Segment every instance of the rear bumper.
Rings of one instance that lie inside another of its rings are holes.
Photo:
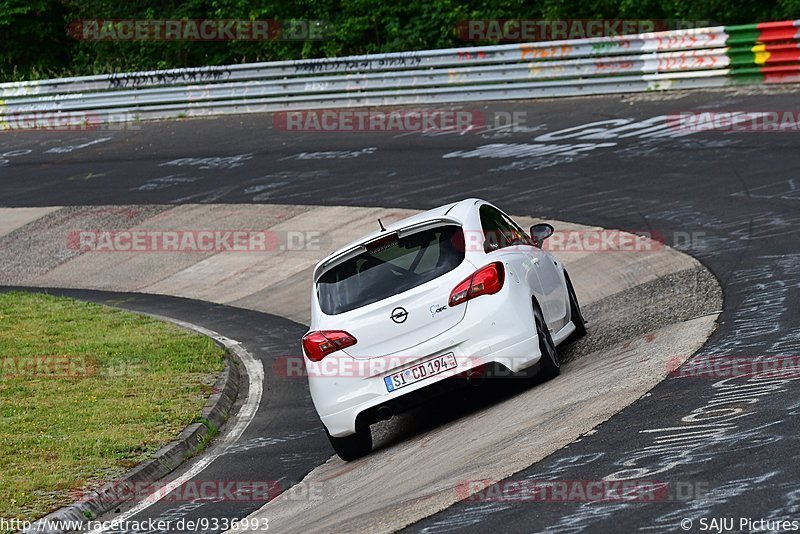
[[[400,389],[388,392],[383,378],[401,367],[369,377],[334,378],[318,376],[309,378],[313,400],[322,421],[332,436],[341,437],[354,433],[357,425],[372,423],[383,418],[377,411],[385,406],[393,414],[397,414],[438,395],[445,393],[463,385],[465,376],[471,371],[504,369],[515,373],[537,364],[540,358],[538,338],[529,327],[530,337],[516,337],[513,343],[493,352],[487,344],[482,347],[484,354],[476,355],[459,344],[428,352],[415,360],[420,362],[444,353],[454,352],[458,363],[457,368],[422,380]],[[405,367],[414,363],[409,361]]]
[[[459,375],[463,376],[474,369],[500,366],[515,373],[537,364],[541,356],[529,289],[511,277],[499,293],[479,297],[464,304],[466,310],[460,323],[437,336],[402,352],[368,359],[355,359],[343,351],[336,351],[317,363],[305,360],[312,400],[323,423],[332,437],[342,437],[355,433],[358,423],[368,422],[381,406],[386,406],[396,413],[424,399],[457,385]],[[447,353],[454,353],[458,367],[388,392],[384,377],[410,366]]]

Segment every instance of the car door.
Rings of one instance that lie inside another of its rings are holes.
[[[540,254],[538,263],[539,267],[538,271],[547,308],[545,312],[545,317],[552,332],[560,330],[569,320],[569,311],[567,305],[567,295],[565,285],[562,279],[561,274],[557,260],[550,254],[537,248]]]
[[[499,210],[496,210],[501,224],[507,233],[511,234],[511,239],[516,243],[524,243],[526,246],[517,246],[518,249],[529,257],[539,285],[533,285],[534,281],[530,281],[535,295],[541,306],[547,324],[552,333],[556,332],[568,322],[568,313],[565,288],[557,261],[552,255],[533,245],[533,242],[526,232],[509,216]]]
[[[494,253],[512,269],[516,276],[524,279],[525,286],[529,287],[539,303],[545,316],[545,320],[549,323],[546,307],[546,300],[547,296],[542,289],[542,282],[540,278],[541,262],[544,252],[533,245],[532,240],[506,215],[495,207],[485,203],[479,208],[481,224],[484,235],[484,251],[488,254]]]

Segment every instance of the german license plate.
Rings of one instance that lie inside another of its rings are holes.
[[[389,392],[396,390],[457,367],[457,362],[453,353],[448,353],[414,365],[385,377],[384,378],[386,387]]]

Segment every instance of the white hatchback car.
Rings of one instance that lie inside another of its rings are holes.
[[[301,339],[312,399],[336,453],[346,461],[368,454],[373,448],[369,425],[431,398],[473,374],[499,368],[510,373],[538,373],[546,379],[559,375],[560,363],[556,346],[569,338],[580,338],[587,332],[576,297],[563,265],[540,246],[555,230],[548,224],[533,225],[530,238],[510,217],[484,200],[468,199],[418,214],[379,230],[330,254],[314,269],[311,308],[311,330]]]

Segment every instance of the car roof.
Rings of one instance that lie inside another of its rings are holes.
[[[469,198],[453,203],[443,205],[395,222],[385,226],[385,231],[379,229],[339,248],[327,256],[316,265],[314,271],[314,281],[321,273],[321,267],[330,265],[334,259],[347,253],[353,249],[378,238],[383,234],[424,223],[428,221],[447,220],[463,225],[470,212],[476,205],[485,203],[485,201],[475,198]]]

